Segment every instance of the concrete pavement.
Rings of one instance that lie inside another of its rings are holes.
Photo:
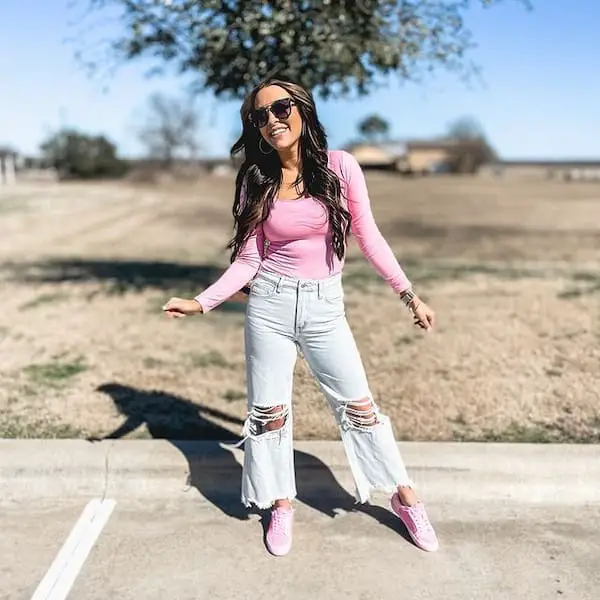
[[[80,563],[66,597],[77,600],[116,599],[254,599],[270,595],[293,600],[308,598],[374,600],[404,596],[422,599],[467,600],[550,599],[597,600],[600,596],[600,446],[561,445],[437,444],[404,443],[398,444],[440,537],[441,549],[435,554],[424,553],[407,541],[404,529],[387,509],[387,496],[376,493],[371,506],[353,507],[351,477],[339,442],[297,442],[296,460],[299,492],[293,552],[285,558],[270,557],[262,542],[265,514],[245,512],[238,500],[242,452],[214,443],[182,443],[163,440],[87,442],[83,441],[6,441],[0,441],[0,600],[32,599],[89,501],[95,498],[116,500],[116,505],[86,555],[79,546]]]

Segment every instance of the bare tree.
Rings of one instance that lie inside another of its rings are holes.
[[[475,140],[485,138],[485,133],[482,126],[476,118],[469,116],[462,116],[451,122],[448,126],[447,134],[449,138],[459,140]]]
[[[181,98],[167,97],[157,92],[149,98],[145,123],[138,129],[138,138],[147,151],[148,158],[159,161],[165,168],[171,168],[176,158],[183,158],[194,159],[201,148],[199,137],[201,122],[200,116],[192,100],[185,97]]]
[[[498,158],[496,152],[489,142],[481,124],[473,117],[466,116],[457,119],[449,124],[446,138],[456,143],[455,144],[450,157],[449,165],[452,172],[462,174],[475,174],[481,166]]]

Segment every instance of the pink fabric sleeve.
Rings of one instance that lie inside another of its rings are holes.
[[[375,221],[371,208],[370,200],[364,174],[357,160],[350,154],[346,152],[341,152],[340,163],[341,171],[346,183],[346,194],[348,202],[348,209],[352,216],[352,224],[351,229],[363,254],[381,277],[385,280],[397,294],[413,286],[398,262],[389,245],[382,235]]]
[[[227,300],[252,280],[260,267],[264,237],[262,230],[262,225],[258,225],[242,247],[236,258],[218,280],[194,298],[202,307],[204,313],[208,312]]]

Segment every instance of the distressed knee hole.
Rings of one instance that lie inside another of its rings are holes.
[[[378,410],[374,402],[369,397],[361,400],[347,402],[345,406],[344,412],[350,427],[360,430],[369,430],[379,423],[378,416]]]
[[[265,433],[283,429],[287,422],[289,413],[289,407],[285,405],[270,407],[254,407],[251,411],[248,417],[250,431],[252,435],[257,436]]]

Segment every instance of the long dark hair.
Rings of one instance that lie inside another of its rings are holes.
[[[235,200],[233,205],[234,235],[227,247],[231,250],[231,262],[235,260],[242,246],[257,226],[267,219],[282,181],[281,165],[277,152],[273,151],[266,154],[260,150],[259,143],[264,147],[265,143],[258,129],[251,123],[250,114],[254,107],[257,93],[265,87],[276,85],[286,90],[293,99],[302,119],[302,131],[299,143],[301,171],[295,185],[304,184],[304,193],[320,201],[327,211],[332,235],[333,250],[341,261],[345,254],[347,237],[350,230],[351,215],[341,202],[341,185],[337,174],[328,167],[327,138],[324,128],[318,119],[316,107],[312,94],[300,86],[288,80],[272,77],[260,83],[245,98],[240,111],[243,129],[240,137],[231,148],[231,158],[243,152],[243,161],[236,178]]]

